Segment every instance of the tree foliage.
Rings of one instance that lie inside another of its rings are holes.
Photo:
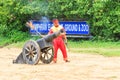
[[[116,0],[112,1],[114,0],[97,0],[94,2],[93,9],[93,13],[94,13],[93,17],[92,21],[93,19],[93,28],[95,29],[91,29],[93,30],[91,31],[96,33],[92,33],[99,39],[112,40],[119,40],[120,38],[119,39],[120,35],[120,1],[118,0],[114,1]]]
[[[29,30],[25,27],[25,23],[29,20],[40,20],[42,16],[46,16],[47,17],[51,20],[54,18],[58,18],[59,20],[66,21],[86,21],[89,23],[90,27],[91,34],[96,38],[94,39],[105,40],[116,40],[114,41],[120,40],[120,1],[118,0],[1,0],[0,3],[0,36],[10,37],[8,38],[16,37],[13,35],[18,33],[17,32],[21,33],[21,35],[28,31]],[[14,33],[15,32],[17,33]]]

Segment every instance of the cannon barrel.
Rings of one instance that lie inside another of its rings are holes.
[[[42,38],[37,40],[37,42],[39,45],[41,49],[42,49],[52,46],[52,40],[59,36],[60,34],[64,32],[63,29],[60,30],[51,34],[49,34]]]
[[[63,33],[63,30],[62,29],[58,31],[51,34],[49,34],[44,37],[45,41],[50,42],[52,42],[53,39],[57,37],[62,33]]]

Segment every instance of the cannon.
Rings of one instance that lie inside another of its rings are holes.
[[[46,35],[46,36],[42,38],[35,41],[36,40],[30,40],[25,43],[23,47],[22,51],[15,60],[13,60],[14,65],[16,63],[26,64],[30,64],[33,65],[38,64],[38,63],[40,59],[43,63],[47,64],[51,63],[51,62],[53,58],[54,52],[52,42],[53,39],[57,37],[62,33],[63,33],[63,30],[62,29],[54,33]]]

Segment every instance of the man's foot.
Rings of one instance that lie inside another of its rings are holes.
[[[55,57],[53,60],[53,63],[56,63],[57,61],[57,59]]]
[[[69,60],[65,60],[65,62],[71,62]]]
[[[53,60],[53,63],[57,63],[58,62]]]

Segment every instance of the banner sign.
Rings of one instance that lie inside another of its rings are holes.
[[[86,22],[82,22],[68,21],[63,21],[59,22],[61,26],[63,26],[65,29],[67,35],[88,35],[89,33],[89,26]],[[46,22],[36,21],[32,21],[32,22],[35,27],[35,29],[33,30],[30,29],[30,33],[35,34],[39,32],[39,33],[43,34],[47,34],[52,26],[53,26],[53,23],[51,22]]]

